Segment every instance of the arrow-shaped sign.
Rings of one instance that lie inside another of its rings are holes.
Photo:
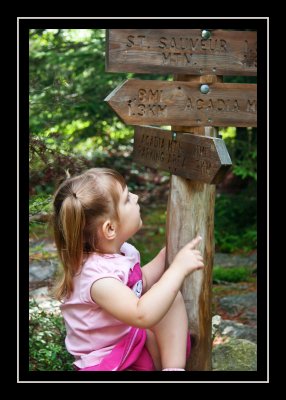
[[[233,126],[244,127],[257,125],[257,88],[256,84],[243,84],[215,83],[207,85],[196,82],[140,80],[132,79],[124,82],[109,94],[105,99],[111,107],[126,124],[137,125],[142,125],[146,124],[155,125],[200,126]]]
[[[181,176],[190,179],[200,181],[211,184],[216,184],[220,182],[232,163],[223,139],[196,135],[188,133],[178,133],[157,128],[151,127],[136,126],[135,131],[133,157],[135,161],[147,166],[168,171],[175,175]]]

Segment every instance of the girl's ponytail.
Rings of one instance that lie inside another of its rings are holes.
[[[61,257],[65,263],[69,265],[74,275],[77,272],[78,268],[82,263],[83,257],[83,232],[85,224],[85,215],[81,203],[78,198],[74,195],[66,197],[66,198],[63,202],[60,212],[60,230],[63,236],[65,246],[62,250],[62,254]]]
[[[96,251],[98,238],[97,230],[99,221],[108,216],[118,220],[118,213],[119,193],[116,183],[121,184],[123,191],[126,185],[122,176],[115,171],[104,168],[92,168],[84,173],[73,178],[69,177],[60,185],[55,194],[53,204],[54,208],[53,223],[55,241],[59,256],[63,266],[63,275],[56,285],[54,291],[55,297],[60,300],[71,295],[73,290],[73,279],[82,267],[85,258],[91,253]]]
[[[60,299],[65,296],[69,296],[73,290],[73,278],[80,268],[83,260],[83,235],[85,224],[85,214],[81,203],[74,192],[73,194],[65,198],[62,203],[57,221],[57,227],[55,227],[55,239],[57,247],[59,250],[59,256],[63,265],[65,278],[60,282],[54,296]]]

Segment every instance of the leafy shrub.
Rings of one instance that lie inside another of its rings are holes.
[[[215,266],[213,270],[213,281],[214,283],[223,281],[228,282],[238,282],[247,281],[249,280],[251,276],[251,272],[249,268],[245,267],[236,267],[228,268],[217,266]]]
[[[67,351],[64,344],[65,334],[65,327],[61,315],[50,313],[40,309],[35,301],[31,301],[30,304],[29,339],[29,370],[34,371],[68,371],[73,370],[72,364],[74,360],[72,356]]]
[[[221,195],[216,199],[215,212],[215,236],[216,250],[229,253],[242,250],[247,252],[256,248],[257,244],[257,200],[256,195],[251,195],[246,192],[233,195]]]
[[[46,195],[42,193],[41,195],[33,196],[30,197],[29,202],[29,215],[32,216],[37,214],[41,212],[49,213],[51,212],[51,208],[52,196],[48,195]]]

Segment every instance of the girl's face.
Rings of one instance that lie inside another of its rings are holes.
[[[130,192],[126,186],[124,190],[122,188],[119,184],[120,190],[120,196],[119,207],[118,207],[120,223],[119,230],[119,234],[122,241],[123,242],[127,240],[137,232],[141,228],[142,224],[140,213],[140,208],[138,202],[138,196]]]

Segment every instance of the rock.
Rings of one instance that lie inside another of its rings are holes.
[[[216,253],[214,257],[214,265],[220,266],[223,267],[243,267],[248,266],[254,268],[256,267],[257,263],[257,254],[255,253],[252,254],[247,256],[241,255],[237,255],[222,253]]]
[[[29,295],[32,297],[36,297],[35,298],[39,297],[43,297],[45,296],[46,298],[49,294],[49,289],[46,285],[45,287],[41,287],[37,289],[30,291]]]
[[[49,278],[52,278],[56,270],[57,264],[57,263],[51,260],[47,261],[42,261],[34,262],[30,264],[29,273],[29,282],[35,282],[42,281]]]
[[[220,331],[220,325],[222,320],[221,316],[217,315],[216,315],[212,317],[212,338],[214,338],[216,334],[216,333]]]
[[[246,339],[252,342],[256,343],[257,341],[257,328],[240,323],[235,322],[230,320],[222,320],[219,326],[219,332],[222,336],[226,336],[238,339]]]
[[[220,299],[219,298],[219,303],[222,309],[228,313],[232,318],[238,315],[242,316],[243,313],[244,317],[253,322],[257,321],[256,319],[257,296],[256,292],[252,292],[244,295],[238,295],[226,296]]]
[[[215,347],[212,352],[212,367],[213,371],[257,371],[257,348],[256,344],[244,339],[229,339],[229,341],[223,344],[220,344]]]

